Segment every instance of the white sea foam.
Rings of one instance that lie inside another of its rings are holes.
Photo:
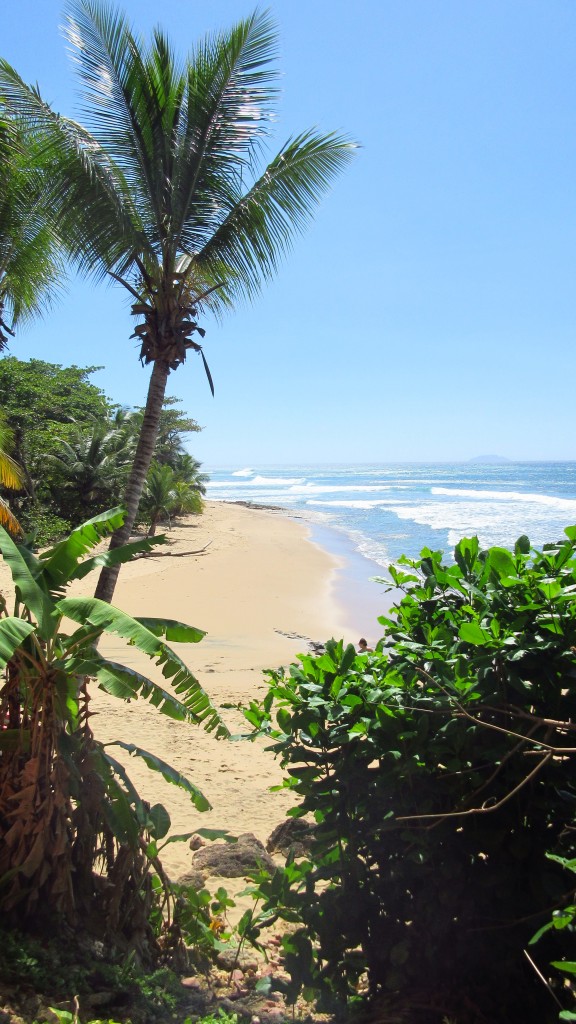
[[[246,468],[234,471],[231,475],[235,477],[249,477],[254,474],[254,470],[250,468]]]
[[[557,497],[549,495],[514,491],[492,491],[484,490],[431,487],[431,495],[445,495],[449,497],[463,497],[483,501],[513,502],[532,503],[546,506],[550,508],[555,508],[559,511],[571,511],[576,512],[576,500]]]
[[[394,507],[408,502],[397,499],[384,498],[386,499],[358,500],[349,500],[335,499],[333,500],[309,499],[305,502],[307,506],[323,506],[335,508],[366,509],[373,509],[380,506],[385,507]]]
[[[217,481],[209,481],[208,487],[219,491],[226,490],[267,487],[290,488],[295,485],[305,484],[305,478],[288,478],[255,476],[251,479],[244,479],[236,481],[227,481],[224,483]]]
[[[448,530],[449,545],[454,545],[464,536],[477,535],[483,546],[513,544],[520,533],[527,533],[534,544],[539,544],[561,536],[567,520],[561,516],[562,506],[557,506],[558,516],[551,520],[549,505],[536,501],[524,503],[520,518],[517,501],[509,497],[495,505],[487,501],[483,504],[477,501],[442,502],[408,506],[401,506],[393,510],[400,520],[407,520],[439,530]],[[576,501],[567,501],[572,511],[576,508]]]

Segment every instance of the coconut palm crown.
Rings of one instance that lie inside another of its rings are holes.
[[[163,32],[156,28],[149,43],[134,34],[123,14],[101,0],[72,0],[67,9],[67,35],[83,89],[83,125],[55,114],[6,62],[0,62],[0,92],[8,108],[16,110],[42,132],[50,153],[58,155],[59,173],[54,175],[53,202],[59,229],[81,269],[100,278],[110,274],[131,293],[142,362],[153,364],[144,420],[125,499],[127,515],[121,532],[113,537],[111,546],[122,544],[130,533],[152,456],[168,373],[183,363],[189,350],[201,355],[213,389],[199,340],[205,334],[197,320],[205,305],[223,308],[240,295],[251,297],[274,272],[296,233],[305,226],[315,205],[351,157],[355,145],[343,136],[310,130],[288,140],[262,173],[258,173],[258,155],[270,127],[277,95],[276,33],[268,12],[256,12],[229,30],[204,39],[187,60],[180,61]],[[101,576],[96,595],[110,601],[115,583],[114,569]]]

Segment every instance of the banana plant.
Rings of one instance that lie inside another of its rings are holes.
[[[68,585],[98,567],[122,563],[164,541],[164,537],[139,540],[103,553],[92,553],[95,546],[122,523],[124,510],[116,508],[88,520],[49,550],[36,555],[0,527],[0,551],[12,574],[15,598],[11,615],[5,600],[0,603],[0,821],[0,913],[18,921],[18,927],[52,925],[56,914],[116,938],[119,948],[134,947],[143,961],[153,959],[161,939],[151,928],[151,906],[159,887],[150,880],[153,873],[165,883],[163,901],[170,917],[170,890],[158,859],[158,842],[170,832],[170,815],[160,803],[151,807],[141,799],[122,764],[111,754],[114,744],[142,759],[169,782],[186,791],[197,811],[209,809],[208,800],[190,780],[153,754],[121,739],[105,745],[95,738],[90,723],[90,680],[119,699],[144,699],[169,717],[201,726],[221,739],[230,733],[200,684],[167,642],[199,642],[205,634],[202,630],[171,619],[134,617],[94,597],[66,596]],[[165,686],[130,668],[106,658],[97,647],[104,632],[120,636],[148,656],[160,669]]]

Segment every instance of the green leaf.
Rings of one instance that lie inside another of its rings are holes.
[[[7,617],[0,620],[0,668],[4,668],[7,663],[29,635],[35,631],[35,626],[31,623],[18,617]]]
[[[19,548],[4,528],[0,526],[0,550],[10,569],[18,598],[30,612],[37,622],[39,635],[44,640],[50,639],[53,635],[58,617],[55,605],[48,594],[44,592],[33,577],[29,564],[31,557],[25,559]]]
[[[211,841],[222,839],[224,841],[232,844],[237,843],[238,839],[227,830],[217,829],[212,829],[203,827],[196,830],[194,834],[196,834]]]
[[[77,527],[65,538],[40,556],[42,572],[50,590],[57,590],[77,576],[78,563],[81,557],[95,546],[103,537],[117,529],[123,524],[125,512],[122,508],[114,508],[94,517]]]
[[[162,713],[175,720],[197,724],[196,718],[189,710],[186,704],[142,674],[128,667],[106,660],[95,653],[91,661],[77,661],[73,663],[74,671],[80,675],[90,675],[96,678],[102,690],[121,699],[142,699],[147,700]]]
[[[530,541],[527,535],[522,535],[516,540],[514,550],[516,555],[523,554],[529,554],[530,550]]]
[[[133,744],[117,740],[105,745],[107,747],[116,745],[127,751],[130,755],[141,757],[149,768],[160,773],[166,781],[177,786],[188,794],[197,810],[202,811],[211,810],[211,805],[198,788],[173,767],[154,755]]]
[[[478,646],[493,643],[493,638],[490,633],[485,630],[476,622],[469,622],[467,623],[462,623],[459,629],[459,636],[464,641]]]
[[[538,588],[548,600],[552,600],[558,596],[562,591],[562,585],[556,580],[549,582],[542,582],[538,584]]]
[[[158,803],[151,807],[148,813],[148,819],[152,822],[152,826],[149,830],[156,840],[162,840],[167,834],[171,825],[171,820],[167,810],[162,804]]]
[[[84,625],[91,624],[99,631],[106,631],[124,637],[155,661],[162,669],[164,677],[171,680],[171,685],[187,709],[188,715],[203,726],[206,731],[215,731],[217,738],[229,738],[230,733],[202,687],[178,656],[157,636],[136,619],[103,601],[93,598],[63,598],[57,603],[58,612]],[[154,620],[157,624],[162,620]]]
[[[455,546],[454,553],[455,560],[458,566],[464,574],[468,574],[474,565],[478,556],[479,546],[478,538],[475,536],[471,538],[462,538],[459,543]]]
[[[564,961],[552,961],[551,966],[570,974],[576,974],[576,962]]]
[[[137,617],[136,620],[157,637],[164,637],[170,642],[193,643],[199,643],[206,635],[206,631],[197,628],[183,623],[176,620],[156,618],[149,618]]]
[[[276,714],[276,719],[279,726],[282,731],[288,734],[290,731],[290,725],[292,716],[290,714],[286,709],[280,708]]]
[[[150,552],[154,547],[167,543],[166,535],[160,535],[149,538],[145,538],[125,544],[117,548],[108,550],[83,561],[70,575],[70,580],[83,578],[96,568],[108,567],[125,563],[133,559],[135,555]]]
[[[516,564],[508,549],[497,547],[491,547],[488,553],[488,558],[490,566],[495,570],[499,577],[513,577],[517,575]]]

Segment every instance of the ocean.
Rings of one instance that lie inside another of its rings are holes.
[[[576,524],[576,462],[469,463],[407,463],[206,468],[210,476],[207,495],[212,500],[240,501],[282,507],[309,521],[314,540],[343,559],[344,565],[337,582],[340,601],[352,612],[360,630],[367,617],[371,620],[386,607],[381,585],[368,582],[375,575],[385,575],[386,567],[402,555],[417,556],[424,547],[444,551],[448,560],[460,537],[477,535],[482,546],[512,546],[519,536],[526,533],[535,547],[560,538],[566,526]]]

